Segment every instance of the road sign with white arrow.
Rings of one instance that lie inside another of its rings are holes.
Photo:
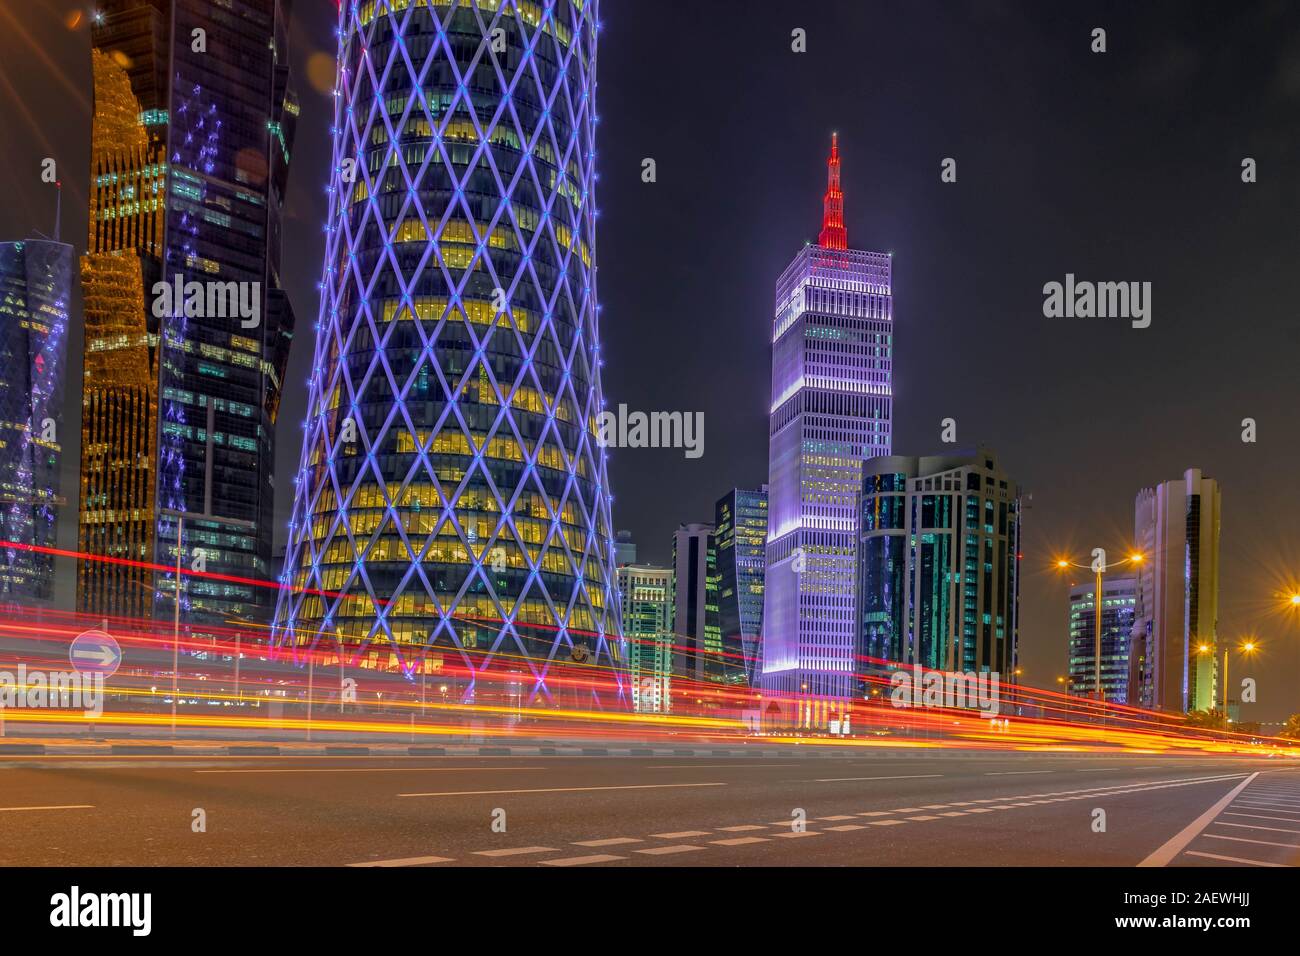
[[[69,653],[70,664],[79,672],[85,674],[100,673],[106,678],[111,677],[117,670],[121,662],[121,650],[115,639],[103,631],[91,630],[81,634],[70,644]]]

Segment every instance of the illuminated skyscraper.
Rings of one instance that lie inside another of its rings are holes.
[[[627,646],[628,671],[633,709],[640,713],[668,713],[671,709],[671,683],[674,651],[672,586],[673,570],[646,565],[626,564],[617,568],[617,579],[622,602],[622,620]]]
[[[556,661],[583,661],[600,704],[617,699],[624,690],[606,461],[594,428],[602,403],[594,248],[596,0],[537,3],[520,0],[373,0],[341,4],[327,247],[305,436],[276,628],[277,640],[294,647],[341,643],[349,657],[413,666],[432,657],[465,675],[457,693],[472,697],[500,670],[524,678],[528,699],[555,699],[557,688],[547,683]]]
[[[99,0],[91,25],[94,102],[88,248],[82,262],[85,322],[79,535],[81,551],[117,561],[176,563],[178,543],[186,569],[204,570],[225,579],[184,577],[181,594],[187,623],[220,625],[231,619],[268,619],[275,590],[231,579],[271,580],[274,432],[294,319],[279,276],[282,206],[298,108],[290,81],[286,35],[289,0]],[[120,563],[81,561],[78,570],[78,608],[95,614],[172,615],[175,577]],[[204,284],[203,303],[181,305],[155,294],[158,283],[178,280]],[[243,316],[206,308],[213,289],[233,290],[252,308]],[[184,541],[178,542],[178,516],[184,514]]]
[[[1021,504],[1017,484],[1003,471],[994,453],[982,448],[976,454],[926,457],[887,456],[865,462],[861,506],[861,537],[858,550],[860,640],[859,669],[893,668],[879,661],[913,664],[932,670],[1012,674],[1015,667],[1018,635],[1019,555]],[[876,658],[874,665],[863,664],[862,658]]]
[[[725,664],[717,615],[717,590],[716,559],[713,534],[714,528],[712,524],[691,523],[680,526],[673,534],[673,612],[672,625],[675,648],[674,673],[678,676],[697,681],[721,682]]]
[[[893,318],[890,255],[848,249],[837,139],[832,144],[822,232],[818,244],[805,246],[777,282],[773,345],[769,470],[769,515],[761,683],[771,689],[826,702],[803,709],[824,713],[834,699],[849,696],[855,664],[855,558],[863,459],[891,452]]]
[[[0,366],[4,371],[0,379],[0,533],[6,541],[48,548],[56,547],[60,485],[61,427],[68,312],[71,300],[74,254],[72,246],[56,241],[29,240],[0,243]],[[0,601],[34,602],[51,600],[54,586],[54,557],[36,552],[11,548],[0,551]]]
[[[1129,698],[1131,704],[1178,713],[1215,708],[1221,696],[1217,663],[1222,653],[1217,635],[1221,493],[1218,483],[1192,468],[1182,478],[1139,491],[1135,509],[1135,546],[1146,558],[1137,569],[1137,595],[1130,660],[1131,682]]]
[[[718,627],[725,660],[724,679],[729,683],[751,682],[759,657],[766,549],[768,496],[765,485],[761,491],[734,489],[716,502],[714,548],[716,556]]]
[[[1130,653],[1136,598],[1136,578],[1131,575],[1105,575],[1103,579],[1101,614],[1102,618],[1102,665],[1101,669],[1102,699],[1109,703],[1129,704]],[[1069,694],[1096,699],[1096,582],[1091,575],[1087,580],[1071,586],[1069,597],[1069,639],[1068,648]]]

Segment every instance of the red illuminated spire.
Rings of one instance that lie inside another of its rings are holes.
[[[838,148],[838,134],[834,133],[831,153],[828,163],[828,189],[825,196],[823,228],[819,237],[819,245],[827,249],[847,250],[847,231],[844,222],[844,201],[841,186],[841,163]]]

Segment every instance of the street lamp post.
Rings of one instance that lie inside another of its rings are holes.
[[[1096,559],[1091,565],[1078,564],[1066,558],[1058,559],[1057,564],[1058,569],[1085,568],[1095,572],[1094,615],[1095,619],[1094,636],[1094,691],[1099,702],[1104,702],[1104,694],[1101,677],[1102,643],[1103,575],[1112,569],[1124,564],[1139,565],[1144,561],[1144,555],[1136,552],[1117,562],[1105,563],[1102,559],[1105,553],[1101,548],[1093,552]]]

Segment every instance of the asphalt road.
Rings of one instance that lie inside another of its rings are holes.
[[[1294,761],[1150,756],[955,754],[784,756],[757,753],[742,757],[202,757],[0,758],[0,864],[11,866],[421,865],[426,866],[814,866],[1047,865],[1300,866],[1300,764]]]

